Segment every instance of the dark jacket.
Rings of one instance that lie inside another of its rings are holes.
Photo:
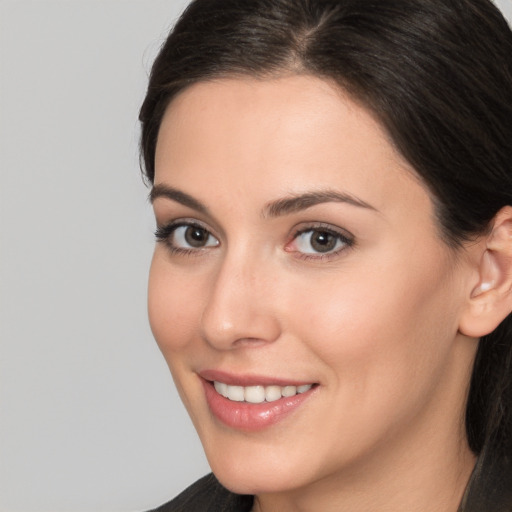
[[[483,454],[478,460],[469,482],[458,512],[512,512],[512,463],[509,458],[488,456]],[[192,485],[170,502],[150,512],[250,512],[253,504],[253,496],[233,494],[222,486],[213,475],[209,474]]]

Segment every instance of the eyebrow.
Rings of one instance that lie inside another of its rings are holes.
[[[344,203],[361,208],[377,211],[377,209],[368,203],[356,197],[346,193],[342,193],[328,189],[295,195],[291,197],[277,200],[267,204],[262,215],[266,217],[276,217],[300,211],[322,203],[335,202]]]
[[[157,184],[152,189],[149,195],[150,202],[153,203],[157,198],[162,197],[172,200],[197,211],[204,214],[209,214],[208,208],[199,201],[187,194],[177,189],[161,184]]]
[[[269,217],[273,218],[301,211],[322,203],[333,202],[343,203],[362,208],[374,211],[379,211],[368,203],[354,196],[349,194],[328,189],[323,190],[294,195],[290,197],[279,199],[271,202],[266,205],[262,213],[264,218]],[[149,195],[150,202],[153,203],[157,198],[162,197],[172,200],[206,215],[210,214],[208,208],[202,203],[188,194],[172,187],[162,184],[157,184],[152,189]]]

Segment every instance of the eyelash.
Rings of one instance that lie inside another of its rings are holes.
[[[322,253],[318,252],[314,253],[308,253],[292,250],[288,250],[288,252],[296,252],[297,256],[296,257],[302,260],[329,261],[339,256],[343,252],[353,247],[355,243],[353,236],[345,232],[335,229],[331,225],[322,223],[314,223],[298,230],[294,233],[286,247],[298,240],[300,236],[309,233],[325,233],[335,238],[337,242],[341,242],[342,246],[339,248],[331,252]]]
[[[195,256],[201,254],[205,248],[211,247],[213,246],[209,246],[194,248],[188,248],[178,247],[171,242],[172,237],[178,229],[182,227],[191,228],[196,228],[205,232],[210,237],[216,238],[206,227],[195,221],[180,220],[182,221],[175,221],[162,226],[158,226],[155,232],[155,235],[157,242],[164,243],[169,251],[173,254],[188,256]]]
[[[335,229],[330,225],[321,223],[315,223],[296,231],[286,245],[285,250],[291,253],[296,253],[296,257],[302,260],[328,261],[338,256],[343,252],[354,246],[354,240],[352,236]],[[210,230],[196,221],[180,220],[162,226],[158,226],[155,232],[155,236],[157,241],[165,244],[169,251],[173,254],[188,256],[197,256],[203,253],[204,250],[211,247],[217,247],[220,243]],[[289,245],[297,242],[300,236],[309,233],[316,233],[314,232],[326,234],[335,238],[336,244],[341,242],[342,246],[334,251],[325,253],[317,252],[307,253],[296,250],[292,250],[288,249]],[[178,247],[172,243],[172,237],[180,227],[195,228],[204,231],[208,238],[213,237],[218,243],[214,245],[208,245],[196,248],[188,248]]]

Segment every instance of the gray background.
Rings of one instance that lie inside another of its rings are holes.
[[[187,0],[0,0],[0,512],[136,511],[158,506],[208,470],[199,443],[173,387],[168,370],[151,336],[146,317],[146,281],[153,243],[153,222],[138,168],[137,141],[138,133],[137,112],[144,93],[148,69],[166,33]],[[507,16],[512,20],[512,0],[498,1]]]

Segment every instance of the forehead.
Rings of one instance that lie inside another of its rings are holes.
[[[248,191],[249,184],[258,183],[258,190],[251,188],[251,197],[261,192],[261,200],[267,201],[277,194],[301,192],[300,188],[323,187],[339,187],[371,203],[378,209],[391,205],[392,196],[398,192],[411,198],[411,186],[418,195],[425,195],[425,191],[412,170],[390,142],[386,132],[373,115],[333,84],[312,76],[290,76],[270,80],[246,79],[227,79],[196,84],[187,89],[172,101],[163,118],[158,139],[155,163],[156,172],[155,183],[166,182],[180,188],[194,187],[200,193],[202,188],[210,193],[232,190]]]

